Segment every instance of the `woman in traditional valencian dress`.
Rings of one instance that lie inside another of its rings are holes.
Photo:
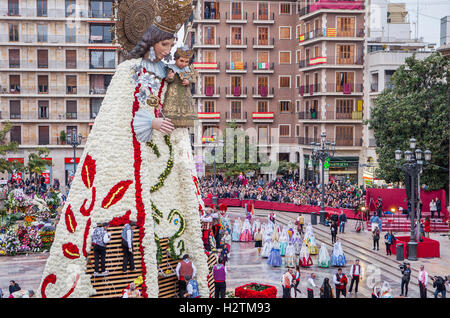
[[[346,258],[342,248],[342,245],[340,240],[339,240],[334,244],[330,262],[330,263],[332,266],[341,267],[346,265]]]
[[[199,192],[188,132],[187,128],[176,129],[169,119],[163,118],[166,87],[166,68],[162,60],[168,56],[175,41],[175,35],[192,13],[192,0],[122,0],[117,7],[116,37],[129,58],[119,65],[108,89],[95,123],[89,136],[57,228],[54,242],[43,274],[39,292],[41,297],[88,297],[96,293],[86,269],[91,248],[91,232],[98,223],[111,222],[116,225],[129,221],[137,222],[139,238],[139,243],[134,253],[141,256],[142,296],[155,298],[159,296],[158,277],[158,263],[163,252],[160,241],[168,238],[169,249],[167,254],[173,259],[180,259],[183,254],[188,254],[197,271],[196,279],[202,297],[208,297],[209,292],[207,284],[208,266],[201,239],[200,215],[204,205]],[[110,275],[120,275],[120,270],[110,269]]]
[[[253,237],[251,231],[251,226],[250,221],[246,218],[244,221],[239,239],[239,241],[244,242],[248,242],[253,241]]]
[[[330,264],[330,257],[327,249],[325,244],[323,243],[322,242],[321,247],[319,253],[318,264],[317,262],[318,267],[328,268]]]
[[[281,233],[279,243],[280,241],[280,252],[281,256],[285,256],[286,254],[286,250],[288,243],[289,239],[288,230],[286,227],[283,227],[283,229]]]

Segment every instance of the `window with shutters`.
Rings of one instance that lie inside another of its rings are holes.
[[[39,24],[41,25],[37,25],[37,42],[47,42],[47,25]]]
[[[219,5],[219,1],[213,1],[215,2],[209,1],[205,1],[204,4],[204,18],[207,19],[220,19],[220,12]]]
[[[258,101],[257,108],[257,112],[268,112],[268,101]]]
[[[203,136],[207,136],[209,137],[215,135],[217,136],[217,132],[219,127],[218,126],[206,125],[204,126],[203,127]]]
[[[314,49],[314,55],[315,59],[317,57],[319,57],[319,46],[315,46]]]
[[[216,52],[214,51],[204,51],[203,53],[204,57],[204,61],[202,62],[209,63],[216,63]]]
[[[279,63],[282,64],[291,64],[291,52],[279,52]]]
[[[299,137],[300,135],[300,125],[296,125],[295,133],[295,137]]]
[[[77,94],[77,76],[75,75],[66,75],[66,94]]]
[[[46,145],[50,144],[49,130],[49,126],[38,126],[38,144],[41,145]]]
[[[354,89],[354,72],[336,72],[336,92],[343,92],[346,87],[352,90]]]
[[[269,127],[267,126],[258,126],[258,143],[261,144],[268,144],[269,136]]]
[[[91,119],[95,119],[97,116],[100,110],[102,103],[103,99],[101,98],[91,98],[90,103],[90,117]]]
[[[66,68],[69,69],[76,69],[77,67],[77,58],[76,60],[77,55],[77,51],[75,50],[66,50]]]
[[[258,3],[258,20],[268,20],[269,18],[269,4],[267,3]]]
[[[280,14],[291,14],[291,4],[289,3],[280,3]]]
[[[204,29],[204,44],[209,45],[214,45],[215,43],[215,27],[213,26],[205,26]]]
[[[260,96],[261,94],[261,89],[264,88],[267,90],[268,90],[268,86],[269,78],[266,76],[259,76],[258,79],[258,92]]]
[[[72,136],[77,136],[78,134],[78,127],[76,126],[66,126],[66,134]]]
[[[279,28],[279,38],[283,40],[290,40],[291,38],[291,27],[283,26]]]
[[[297,51],[296,52],[296,63],[299,63],[301,60],[301,51],[299,50]]]
[[[232,11],[232,20],[242,20],[242,3],[240,2],[233,2],[231,3]]]
[[[112,43],[113,38],[113,34],[110,29],[111,29],[112,25],[108,24],[91,24],[90,27],[90,35],[89,42],[92,43]]]
[[[108,18],[112,15],[113,11],[113,0],[90,0],[89,3],[89,11],[90,17],[95,18]]]
[[[300,75],[296,75],[296,88],[299,88],[301,85],[301,77]]]
[[[301,34],[302,34],[301,31],[301,25],[297,25],[296,28],[296,37],[297,41],[299,39]]]
[[[48,83],[48,75],[38,75],[38,93],[41,94],[48,94],[49,90]]]
[[[203,105],[204,111],[204,112],[209,113],[214,113],[215,111],[215,101],[204,101],[204,107]]]
[[[269,61],[269,52],[265,51],[258,51],[257,54],[258,69],[267,69]],[[261,67],[261,66],[265,66],[266,67]],[[262,65],[263,64],[265,65]]]
[[[8,15],[11,16],[15,16],[19,15],[19,0],[8,0]]]
[[[10,88],[10,93],[13,94],[19,94],[21,89],[20,82],[20,75],[11,75],[9,76]]]
[[[336,126],[336,145],[339,146],[352,146],[353,144],[353,126]]]
[[[231,119],[241,119],[242,107],[242,102],[240,101],[232,101],[231,104]]]
[[[10,49],[8,50],[9,54],[9,67],[12,68],[20,68],[20,49]]]
[[[38,64],[38,68],[48,68],[48,50],[37,50],[37,56]]]
[[[20,100],[11,100],[10,103],[10,119],[20,119],[21,117],[21,105]]]
[[[310,92],[310,76],[311,75],[307,74],[305,76],[305,92],[308,93]]]
[[[336,119],[352,119],[352,113],[354,109],[354,103],[353,99],[337,99],[336,102]]]
[[[230,54],[231,58],[231,62],[234,63],[238,63],[243,62],[243,52],[241,51],[231,51]]]
[[[267,27],[258,27],[258,45],[268,45],[269,43],[269,28]]]
[[[37,0],[37,16],[40,17],[46,17],[47,15],[47,0]]]
[[[66,101],[66,119],[77,119],[77,101]]]
[[[49,119],[49,101],[47,100],[39,100],[38,103],[38,118],[41,119]]]
[[[242,28],[240,27],[232,27],[231,30],[232,42],[231,40],[232,45],[242,45]]]
[[[67,25],[66,23],[66,40],[64,40],[68,43],[75,43],[76,41],[76,27],[71,25]]]
[[[279,87],[282,88],[289,88],[291,87],[290,83],[291,81],[291,77],[289,76],[280,76],[279,79]]]
[[[17,24],[9,24],[9,41],[12,42],[18,42],[19,40],[19,25]]]
[[[242,87],[242,77],[240,76],[231,76],[231,88],[233,93],[235,90],[235,88],[237,88],[241,89]]]
[[[112,77],[112,75],[100,74],[91,74],[90,77],[90,94],[105,94],[108,87],[111,81]]]
[[[337,17],[337,28],[336,32],[338,37],[354,37],[355,35],[355,17]]]
[[[290,112],[291,110],[291,101],[280,101],[280,112]]]
[[[280,137],[290,137],[290,125],[280,125],[279,128],[279,133]]]
[[[355,62],[355,46],[353,45],[337,45],[336,50],[336,64],[354,64]]]
[[[10,132],[10,140],[11,142],[15,142],[20,145],[21,143],[21,126],[12,126]]]
[[[76,1],[74,0],[65,0],[65,16],[68,17],[75,15],[76,5]]]
[[[115,68],[115,51],[109,50],[91,50],[90,53],[90,68],[93,69],[111,69]]]
[[[215,90],[215,77],[213,76],[206,76],[204,77],[205,87],[205,94],[208,96],[214,94]]]
[[[320,28],[320,21],[319,19],[315,19],[314,22],[314,30],[319,30]]]

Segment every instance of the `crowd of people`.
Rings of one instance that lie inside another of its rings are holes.
[[[286,203],[292,203],[298,205],[302,205],[319,206],[321,201],[321,185],[313,181],[297,181],[286,178],[278,178],[272,181],[265,181],[262,177],[258,178],[247,178],[241,175],[238,177],[231,179],[218,175],[216,179],[216,194],[219,199],[223,198],[247,200],[256,200]],[[331,180],[325,187],[325,206],[333,208],[359,209],[360,206],[365,204],[365,190],[361,187],[354,185],[349,182],[343,182]],[[201,178],[199,183],[203,198],[211,198],[214,194],[214,181],[213,177],[209,176]]]

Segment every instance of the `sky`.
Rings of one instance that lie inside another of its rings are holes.
[[[419,37],[423,37],[425,42],[435,43],[438,48],[440,45],[440,23],[441,18],[450,14],[450,0],[390,0],[391,3],[406,3],[406,8],[409,13],[410,22],[417,22],[417,12],[419,12]],[[413,33],[412,33],[415,38],[415,25],[412,25]],[[417,10],[417,4],[419,4],[419,10]]]

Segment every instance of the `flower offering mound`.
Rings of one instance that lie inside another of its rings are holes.
[[[235,290],[235,296],[239,298],[276,298],[277,292],[277,291],[276,287],[269,285],[262,284],[256,283],[252,283],[237,287]]]

